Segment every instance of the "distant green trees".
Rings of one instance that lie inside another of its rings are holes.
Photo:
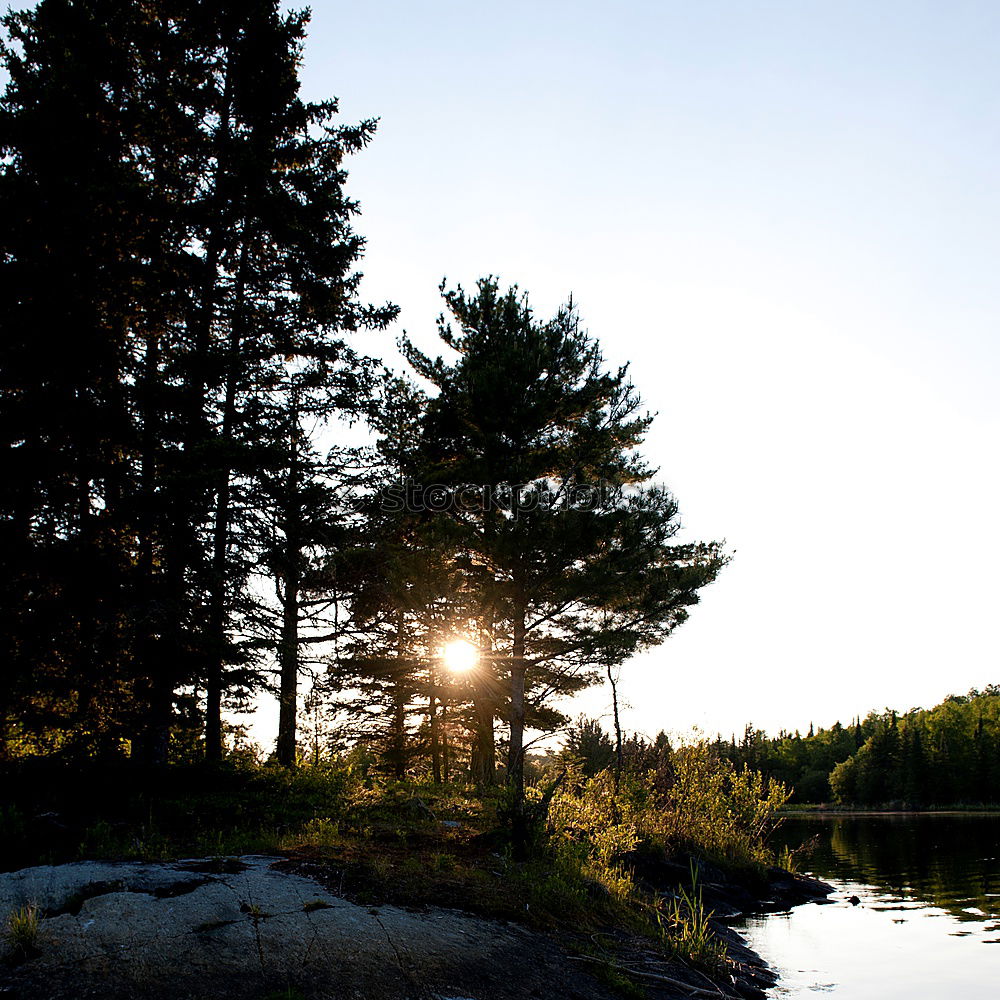
[[[837,802],[867,805],[896,801],[914,806],[1000,802],[1000,688],[990,685],[984,692],[974,690],[966,695],[952,695],[930,710],[916,709],[899,716],[892,711],[872,721],[871,732],[856,753],[836,766],[830,777],[831,790]]]
[[[592,777],[611,766],[615,753],[615,744],[605,731],[598,720],[580,717],[567,733],[561,753],[562,760],[577,764],[586,777]]]
[[[558,756],[560,763],[573,765],[589,778],[616,765],[617,752],[616,741],[604,729],[599,720],[580,716],[568,729]],[[621,769],[623,774],[640,775],[655,771],[661,784],[669,785],[672,772],[673,748],[667,734],[662,731],[651,741],[635,733],[622,737]]]
[[[791,786],[796,802],[829,802],[867,807],[894,804],[915,807],[960,804],[1000,804],[1000,687],[990,684],[985,690],[949,696],[932,709],[914,709],[902,714],[891,710],[870,714],[846,727],[837,722],[832,728],[813,731],[808,735],[782,733],[773,739],[749,726],[740,741],[716,741],[716,750],[740,765],[745,764]]]

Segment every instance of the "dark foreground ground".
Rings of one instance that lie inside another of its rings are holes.
[[[757,896],[706,865],[702,870],[704,901],[721,919],[712,922],[730,951],[726,972],[713,978],[685,962],[666,958],[645,939],[617,928],[544,931],[454,908],[460,900],[443,900],[445,906],[409,899],[393,901],[392,879],[380,883],[335,850],[319,857],[316,852],[158,863],[89,861],[31,868],[0,875],[0,914],[32,902],[42,916],[31,948],[9,949],[0,976],[0,994],[20,998],[188,998],[192,1000],[366,998],[385,1000],[569,1000],[573,998],[759,997],[775,978],[724,921],[742,912],[781,909],[826,895],[829,887],[773,869],[765,892]],[[639,875],[648,881],[681,883],[691,872],[680,863],[664,863]]]

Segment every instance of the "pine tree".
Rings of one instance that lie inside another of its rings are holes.
[[[591,777],[610,766],[615,756],[616,748],[598,720],[580,716],[568,732],[560,756],[568,762],[579,764],[584,774]]]
[[[438,660],[443,638],[460,614],[461,586],[453,555],[437,523],[407,507],[401,483],[413,464],[420,416],[427,399],[412,383],[394,376],[385,376],[370,420],[379,437],[367,490],[359,491],[356,510],[361,519],[356,544],[345,553],[340,574],[345,582],[351,634],[344,654],[339,656],[334,671],[338,688],[359,690],[360,698],[344,708],[361,722],[367,735],[379,749],[389,772],[400,779],[420,751],[415,715],[425,715],[424,737],[434,779],[441,781],[444,743],[441,710],[450,693]]]
[[[583,332],[572,301],[545,322],[536,319],[526,298],[515,287],[503,292],[494,278],[484,278],[471,295],[459,287],[442,293],[454,324],[441,317],[438,335],[458,357],[452,365],[426,357],[407,342],[404,352],[417,372],[436,386],[439,394],[428,403],[423,430],[423,481],[447,492],[449,520],[460,529],[460,546],[480,572],[475,582],[482,606],[491,608],[503,630],[504,662],[509,679],[509,727],[508,779],[519,802],[524,790],[524,730],[529,721],[544,727],[550,696],[571,693],[597,680],[604,653],[620,657],[665,637],[697,599],[697,589],[714,578],[724,559],[717,544],[672,548],[668,543],[677,530],[676,505],[665,491],[642,487],[653,474],[635,452],[649,424],[624,370],[606,371],[598,346]],[[602,628],[611,613],[615,628]]]

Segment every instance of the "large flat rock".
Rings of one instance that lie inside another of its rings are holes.
[[[309,878],[272,868],[277,858],[251,856],[225,861],[197,860],[167,864],[83,862],[0,874],[0,917],[30,901],[43,911],[36,954],[0,971],[0,994],[52,998],[101,997],[256,998],[293,988],[309,998],[468,998],[472,1000],[602,998],[612,995],[569,961],[551,941],[512,925],[436,908],[411,912],[393,906],[363,907],[331,894]]]

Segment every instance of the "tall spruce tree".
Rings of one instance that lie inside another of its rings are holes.
[[[344,331],[384,326],[395,310],[360,305],[354,269],[364,243],[350,228],[358,207],[345,195],[343,160],[370,140],[375,122],[339,127],[335,101],[309,104],[298,97],[298,72],[306,15],[282,13],[276,0],[206,4],[191,0],[43,0],[33,11],[7,15],[3,62],[11,77],[0,111],[3,318],[0,431],[12,454],[11,475],[0,491],[0,518],[5,564],[3,645],[8,664],[0,690],[4,719],[42,714],[38,729],[53,724],[132,738],[133,754],[162,762],[176,693],[184,685],[205,690],[206,754],[220,756],[224,695],[253,681],[235,633],[253,606],[247,582],[259,557],[252,526],[255,497],[286,437],[281,422],[272,420],[274,388],[295,371],[319,385],[340,385],[355,359],[345,348]],[[332,405],[358,403],[339,391],[327,394]]]
[[[360,275],[353,270],[363,250],[363,240],[350,229],[357,207],[345,194],[343,160],[370,140],[376,124],[336,125],[337,102],[305,103],[299,96],[298,70],[306,15],[280,13],[276,0],[252,1],[211,6],[201,44],[209,40],[217,64],[209,81],[212,110],[207,119],[213,171],[201,205],[201,235],[205,278],[194,322],[205,372],[206,415],[215,436],[208,465],[215,473],[206,645],[206,752],[210,759],[221,755],[221,715],[224,690],[240,677],[227,677],[226,664],[233,654],[230,634],[233,613],[239,610],[249,564],[239,545],[241,520],[247,512],[259,444],[257,416],[267,406],[262,398],[287,364],[307,365],[321,381],[344,361],[343,331],[387,325],[396,310],[362,307],[356,295]]]
[[[165,527],[171,508],[162,501],[160,476],[173,385],[163,377],[190,281],[184,224],[173,207],[186,189],[173,111],[191,95],[191,81],[175,58],[174,43],[139,4],[45,0],[34,10],[6,15],[3,62],[11,78],[0,111],[2,238],[0,282],[4,296],[1,427],[11,458],[1,502],[6,565],[5,616],[6,676],[28,678],[19,718],[30,719],[32,708],[47,706],[47,727],[73,726],[88,739],[135,735],[149,713],[140,708],[155,686],[149,677],[160,640],[175,632],[163,618],[171,613],[160,586],[168,561],[156,538],[184,536]],[[172,671],[181,668],[183,658],[172,656]]]

